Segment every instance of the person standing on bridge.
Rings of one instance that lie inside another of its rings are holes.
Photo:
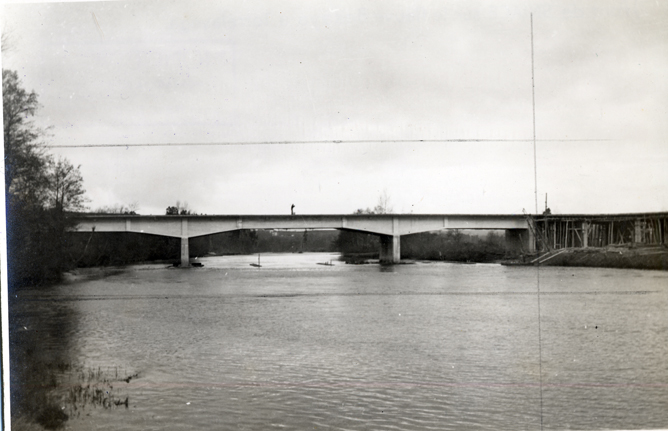
[[[295,206],[293,203],[291,206],[291,215],[295,215],[294,210]]]

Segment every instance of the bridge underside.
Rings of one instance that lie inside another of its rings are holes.
[[[405,235],[447,229],[499,229],[507,231],[506,239],[513,246],[525,251],[533,251],[534,241],[526,219],[522,216],[512,215],[332,215],[278,216],[129,216],[107,215],[87,215],[76,217],[78,231],[115,232],[131,232],[176,237],[181,239],[181,266],[189,266],[189,238],[243,229],[341,229],[371,233],[379,235],[381,240],[380,263],[398,263],[400,259],[400,236]]]

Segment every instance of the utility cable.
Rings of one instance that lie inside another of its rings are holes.
[[[535,142],[559,142],[600,142],[613,141],[610,139],[548,139],[536,140],[534,135],[534,139],[408,139],[402,140],[398,139],[354,140],[307,140],[303,141],[297,140],[273,141],[237,141],[203,142],[165,143],[131,143],[125,144],[119,143],[97,144],[71,144],[47,145],[46,148],[112,148],[117,147],[121,148],[138,147],[168,147],[191,146],[235,146],[258,145],[308,145],[341,144],[396,143],[473,143],[481,142],[498,143],[512,143]]]

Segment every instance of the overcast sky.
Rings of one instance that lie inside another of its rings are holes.
[[[77,148],[55,148],[51,151],[80,165],[91,209],[106,205],[137,203],[141,214],[161,214],[178,200],[201,214],[286,214],[293,203],[300,214],[347,213],[373,205],[385,189],[396,213],[518,213],[535,211],[530,16],[533,12],[538,199],[542,212],[546,193],[553,212],[576,213],[668,211],[668,1],[401,1],[179,1],[5,4],[3,28],[11,43],[2,56],[2,68],[17,70],[26,89],[37,91],[41,105],[38,123],[51,127],[49,145],[85,145]],[[236,143],[249,145],[131,147],[140,144]],[[400,140],[447,140],[434,143],[389,142]],[[457,140],[496,139],[500,142],[447,142]],[[301,143],[262,145],[267,141],[296,141]],[[128,147],[94,148],[119,143]],[[312,143],[338,140],[342,143]]]

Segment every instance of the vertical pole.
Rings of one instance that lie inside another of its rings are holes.
[[[532,106],[533,140],[534,170],[534,184],[535,206],[535,213],[538,214],[537,181],[537,167],[536,144],[536,132],[535,109],[535,91],[534,68],[534,51],[533,28],[533,14],[530,15],[531,31],[531,66],[532,88]],[[537,284],[537,296],[538,318],[538,334],[539,356],[539,372],[540,394],[540,429],[543,430],[543,390],[542,385],[543,381],[542,376],[542,353],[541,330],[541,307],[540,300],[539,267],[536,268]]]
[[[535,109],[535,91],[534,68],[534,51],[533,28],[533,14],[530,15],[531,29],[531,65],[532,87],[533,142],[534,162],[534,184],[535,206],[535,213],[538,214],[537,181],[537,167],[536,144],[536,132]],[[541,314],[539,274],[539,267],[536,268],[537,284],[537,296],[538,318],[538,334],[539,356],[539,372],[540,394],[540,429],[543,430],[543,390],[542,385],[543,381],[542,376],[542,352],[541,329]],[[536,243],[532,241],[534,245]]]
[[[534,52],[533,29],[533,23],[532,14],[530,15],[531,27],[531,65],[532,87],[532,97],[533,131],[533,145],[534,167],[534,183],[535,205],[535,214],[538,214],[537,183],[537,167],[536,144],[536,131],[535,108],[535,92],[534,69]]]
[[[588,247],[589,227],[589,222],[587,221],[583,221],[582,224],[583,239],[582,237],[583,245],[582,243],[584,249]]]
[[[642,231],[641,220],[637,219],[635,220],[634,221],[634,235],[633,242],[636,243],[641,243],[642,241]]]

